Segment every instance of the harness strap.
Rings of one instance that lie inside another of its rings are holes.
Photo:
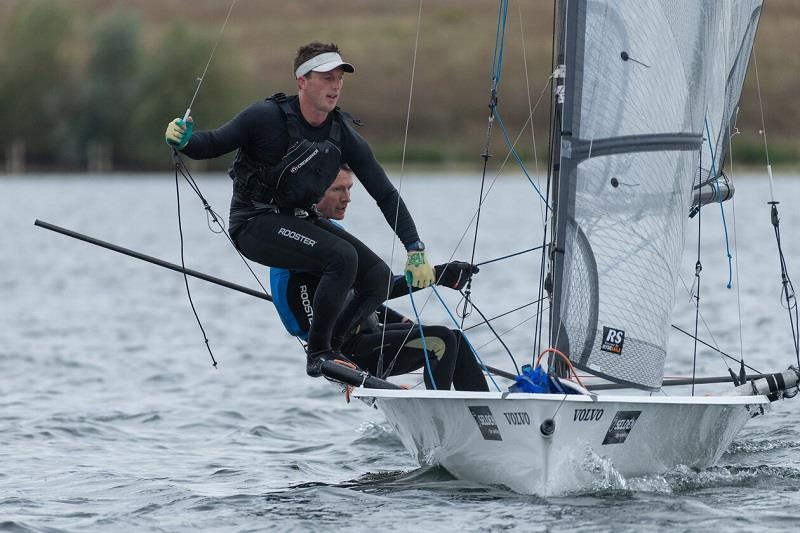
[[[287,128],[290,139],[290,145],[303,139],[300,131],[299,118],[295,110],[290,104],[286,94],[279,92],[268,98],[278,104],[285,116]],[[329,139],[341,147],[341,141],[342,117],[344,114],[337,106],[332,113],[333,119],[329,135]],[[348,115],[355,124],[360,124]]]
[[[334,112],[333,119],[329,136],[329,139],[335,143],[336,145],[341,146],[341,119],[337,108]]]
[[[275,214],[290,215],[302,219],[308,219],[313,220],[322,216],[319,210],[313,204],[305,207],[281,207],[275,204],[271,203],[253,202],[254,207],[265,209],[268,213]]]
[[[303,138],[300,132],[299,119],[293,108],[285,98],[281,101],[277,102],[286,118],[286,124],[290,140],[290,145],[303,139]]]

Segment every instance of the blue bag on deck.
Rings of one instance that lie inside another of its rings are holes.
[[[539,393],[562,394],[576,394],[577,392],[565,387],[558,383],[557,379],[553,379],[538,365],[534,370],[531,365],[527,364],[521,368],[522,373],[515,378],[516,382],[509,387],[509,392]]]

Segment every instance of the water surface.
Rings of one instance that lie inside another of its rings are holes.
[[[2,239],[0,259],[0,531],[155,531],[364,530],[405,529],[641,531],[667,528],[687,531],[793,529],[800,485],[798,402],[779,402],[769,416],[753,419],[716,466],[703,472],[681,469],[648,479],[623,480],[612,471],[599,472],[596,486],[585,494],[548,500],[454,480],[442,469],[420,469],[378,411],[345,399],[337,387],[305,376],[303,354],[297,341],[285,334],[270,303],[192,279],[192,295],[220,368],[213,369],[178,274],[34,227],[36,217],[173,262],[180,262],[174,180],[167,174],[155,176],[49,177],[0,178]],[[735,211],[726,205],[727,231],[736,260],[733,289],[727,290],[728,267],[718,206],[703,211],[702,274],[702,338],[764,371],[784,369],[794,358],[786,311],[779,305],[780,276],[768,208],[768,188],[762,176],[738,177]],[[467,225],[477,205],[479,176],[406,176],[401,188],[434,261],[470,258],[473,235]],[[540,244],[542,212],[535,193],[523,177],[506,176],[495,184],[482,210],[475,258],[480,262]],[[209,232],[201,202],[181,187],[186,266],[257,289],[255,281],[223,236]],[[535,299],[539,255],[528,254],[484,267],[474,283],[475,302],[490,316]],[[345,225],[399,269],[404,255],[371,199],[358,187]],[[777,183],[789,271],[800,272],[800,242],[792,237],[800,224],[800,179],[783,177]],[[520,363],[531,357],[533,311],[529,308],[495,322]],[[221,175],[197,177],[211,205],[226,218],[231,183]],[[486,328],[475,328],[472,339],[490,365],[511,369],[511,361]],[[694,354],[692,340],[675,333],[667,374],[688,375]],[[725,374],[719,353],[700,347],[696,369],[699,375]],[[693,331],[694,312],[684,289],[676,303],[675,324]],[[693,221],[681,278],[691,286],[696,256]],[[445,313],[432,298],[422,313],[428,323],[450,323]],[[397,309],[413,313],[405,301]],[[263,280],[265,269],[253,266]]]

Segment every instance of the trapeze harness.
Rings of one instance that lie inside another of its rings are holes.
[[[285,155],[276,165],[267,167],[253,164],[245,155],[239,163],[241,170],[234,177],[234,188],[242,197],[253,203],[254,207],[272,208],[278,211],[285,209],[308,209],[323,197],[326,190],[335,179],[341,165],[343,116],[350,117],[336,107],[332,113],[332,122],[328,139],[321,141],[312,141],[301,136],[300,119],[284,93],[277,93],[266,100],[276,102],[284,114],[289,137],[289,147]]]

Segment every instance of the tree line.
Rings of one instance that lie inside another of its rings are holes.
[[[121,7],[91,16],[77,1],[25,0],[0,9],[5,18],[0,24],[0,150],[7,171],[44,169],[143,170],[163,169],[170,159],[162,137],[167,121],[184,113],[219,32],[179,20],[145,26],[142,16],[154,16],[153,11]],[[381,161],[413,161],[435,163],[478,160],[486,116],[486,68],[489,41],[476,39],[453,42],[468,32],[481,2],[467,2],[468,6],[433,4],[428,17],[437,21],[436,30],[425,34],[428,60],[419,72],[408,144],[404,143],[405,105],[413,27],[395,21],[395,8],[383,4],[357,32],[323,28],[324,18],[308,17],[309,28],[298,28],[285,20],[288,14],[271,13],[269,29],[239,43],[231,30],[221,41],[192,111],[201,129],[224,123],[246,104],[277,90],[291,90],[288,65],[292,48],[312,35],[332,34],[346,39],[347,58],[359,65],[359,80],[345,90],[346,108],[368,123],[367,136]],[[775,125],[769,150],[773,163],[797,163],[798,153],[791,117],[794,103],[783,96],[795,89],[776,74],[763,87],[768,94],[767,124]],[[743,109],[733,153],[738,162],[761,164],[764,158],[763,140],[757,133],[761,120],[754,105]],[[501,100],[509,125],[519,126],[527,121],[529,97],[519,89],[525,82],[517,63],[504,74],[505,85],[516,89],[502,91]],[[550,62],[545,28],[527,32],[533,72],[546,71]],[[785,59],[777,46],[763,46],[764,73],[785,71],[773,63]],[[548,118],[545,103],[534,115],[538,138],[544,139]],[[380,38],[360,37],[370,27],[383,28]],[[230,157],[211,161],[208,168],[225,169]],[[531,147],[519,148],[526,160],[534,160]],[[252,20],[262,16],[254,4],[249,7]],[[744,94],[753,93],[753,81],[749,76]],[[539,147],[538,160],[546,160],[546,147]],[[497,154],[504,150],[498,136],[494,138]],[[509,47],[507,61],[520,51]],[[527,90],[537,99],[539,86]],[[534,15],[542,6],[526,6]],[[266,45],[270,47],[267,54],[256,58]],[[765,40],[773,33],[762,27]],[[369,61],[380,54],[380,64]],[[539,18],[529,16],[532,25]]]
[[[91,163],[126,169],[163,168],[168,152],[163,140],[163,131],[168,121],[186,109],[199,73],[196,69],[207,61],[213,42],[213,37],[179,24],[174,25],[156,42],[148,46],[143,43],[140,15],[122,8],[91,22],[87,38],[77,31],[76,14],[71,11],[68,3],[33,0],[16,4],[5,24],[0,62],[0,123],[0,144],[5,147],[7,168],[9,159],[23,157],[28,168],[53,168],[84,169]],[[222,45],[216,52],[214,69],[209,72],[202,86],[203,98],[198,99],[196,109],[209,123],[225,121],[238,110],[237,92],[244,86],[242,67]]]

